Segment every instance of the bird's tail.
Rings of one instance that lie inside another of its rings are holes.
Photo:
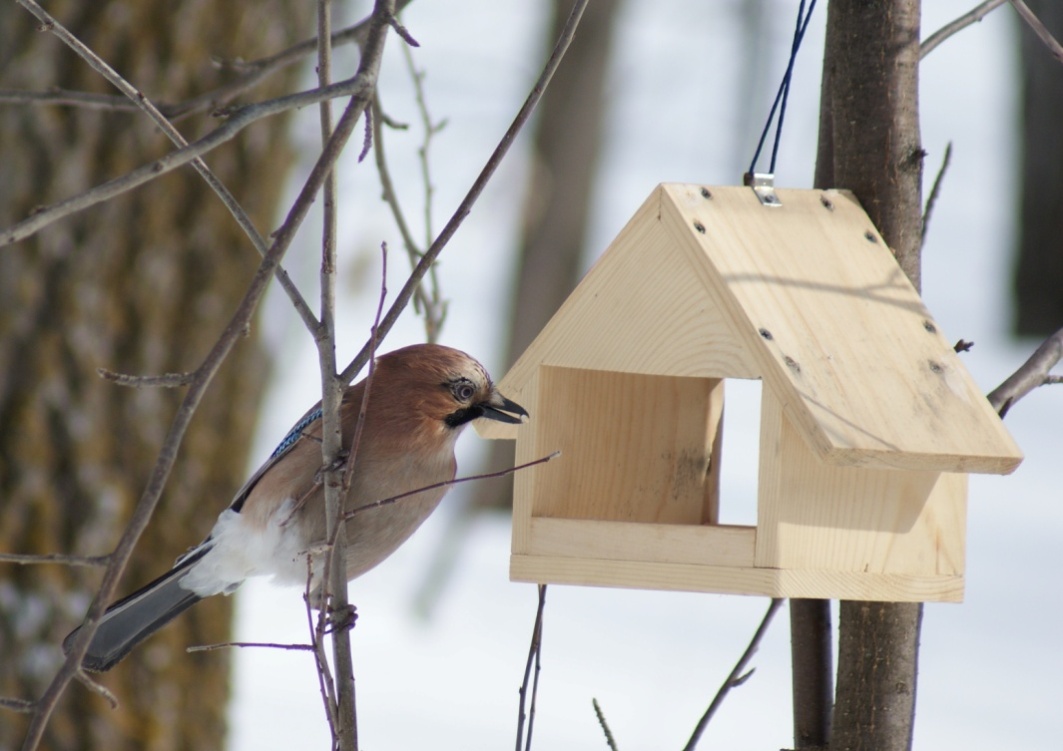
[[[102,618],[82,662],[83,669],[98,672],[109,670],[129,653],[132,649],[202,598],[181,586],[181,581],[189,570],[209,549],[210,545],[203,545],[178,561],[177,565],[164,575],[109,607]],[[63,644],[64,652],[68,652],[81,627],[78,627],[65,638]]]

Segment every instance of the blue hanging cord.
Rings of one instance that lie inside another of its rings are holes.
[[[778,109],[779,117],[776,129],[769,170],[769,174],[774,174],[777,157],[792,75],[797,54],[817,0],[813,0],[809,3],[807,15],[805,11],[805,0],[801,0],[798,10],[796,25],[788,65],[763,130],[750,166],[749,175],[753,174],[769,130]]]

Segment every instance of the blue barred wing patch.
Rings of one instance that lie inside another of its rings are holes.
[[[284,453],[298,440],[304,430],[310,425],[322,416],[322,407],[317,407],[309,413],[298,423],[294,426],[275,449],[270,458],[271,460]]]

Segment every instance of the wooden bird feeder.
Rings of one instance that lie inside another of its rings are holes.
[[[515,438],[518,463],[561,450],[562,457],[516,474],[511,579],[522,581],[800,597],[898,601],[960,601],[963,597],[967,472],[1009,473],[1021,462],[1021,452],[973,381],[858,202],[846,191],[780,190],[766,201],[747,187],[658,186],[498,386],[530,411],[532,421],[521,428],[493,422],[477,426],[487,438]],[[724,380],[763,379],[756,527],[718,524]]]

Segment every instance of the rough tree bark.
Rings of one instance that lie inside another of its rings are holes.
[[[96,377],[99,366],[138,375],[187,370],[197,365],[228,318],[258,260],[253,248],[202,180],[187,168],[125,196],[63,221],[26,242],[0,251],[0,551],[102,554],[112,548],[143,487],[180,394],[170,391],[121,388]],[[185,655],[185,645],[225,640],[229,630],[231,601],[216,597],[171,625],[103,679],[122,704],[113,713],[100,698],[73,686],[53,716],[42,749],[165,749],[220,748],[224,742],[229,663],[224,652]],[[304,12],[289,1],[157,3],[115,0],[88,2],[50,2],[48,10],[150,97],[171,103],[213,88],[233,75],[212,65],[212,57],[254,59],[295,42]],[[0,108],[0,226],[10,225],[41,205],[65,198],[148,161],[173,147],[140,113],[8,104]],[[137,587],[171,565],[176,555],[202,538],[241,480],[257,405],[268,367],[253,332],[220,373],[189,431],[166,495],[127,572],[125,589]],[[91,569],[0,566],[0,695],[30,698],[38,697],[61,657],[59,642],[83,615],[100,575]],[[113,94],[109,86],[51,34],[37,32],[35,18],[12,2],[0,5],[0,88],[46,91],[53,87]],[[268,231],[290,159],[283,120],[274,119],[207,157],[207,162],[243,203],[262,232]],[[26,729],[20,716],[5,712],[0,724],[0,749],[17,748]],[[255,94],[264,97],[292,89],[293,72],[280,74]],[[208,115],[187,120],[179,126],[190,138],[214,126]]]
[[[920,0],[831,0],[828,10],[822,115],[830,118],[829,133],[821,134],[820,145],[831,149],[830,167],[817,168],[817,179],[854,192],[895,254],[900,265],[918,289],[920,282],[920,251],[922,154],[918,115],[918,83]],[[842,602],[840,608],[838,671],[830,748],[844,750],[906,751],[911,746],[915,704],[919,637],[923,606],[909,603]]]
[[[1013,282],[1016,312],[1014,326],[1017,334],[1044,337],[1063,327],[1063,221],[1063,104],[1063,68],[1025,23],[1017,23],[1021,52],[1023,81],[1022,100],[1022,132],[1020,140],[1021,204],[1018,232],[1017,262]],[[1027,4],[1057,39],[1063,39],[1063,4],[1057,0],[1027,0]]]

